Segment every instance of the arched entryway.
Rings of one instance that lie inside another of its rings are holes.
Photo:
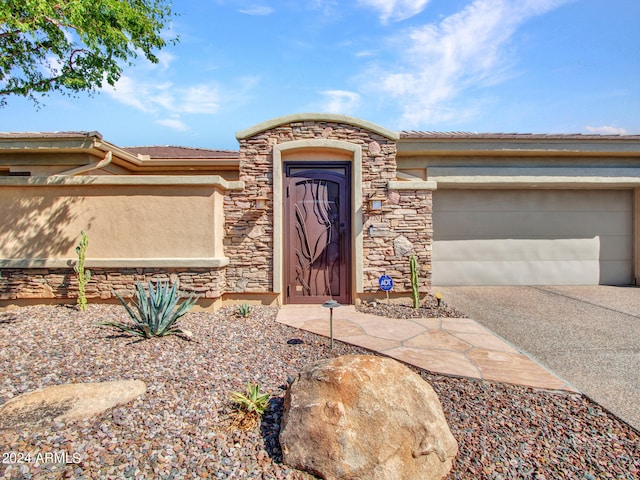
[[[395,262],[387,257],[393,250],[391,230],[401,217],[385,218],[401,207],[402,201],[393,198],[393,210],[370,212],[369,199],[387,195],[389,181],[395,178],[398,133],[361,120],[338,115],[309,113],[292,115],[268,121],[236,134],[240,144],[240,179],[246,184],[243,193],[226,197],[227,214],[225,244],[230,263],[227,273],[227,283],[239,294],[265,293],[276,297],[278,303],[322,303],[332,297],[342,303],[352,303],[368,291],[376,290],[378,276]],[[324,205],[297,217],[294,205],[305,201],[292,198],[292,178],[297,182],[295,198],[313,194],[319,198],[325,195]],[[305,237],[325,244],[314,250],[294,237],[301,231],[310,228]],[[258,198],[268,199],[262,209],[253,208]],[[330,218],[339,203],[337,222],[332,223]],[[309,278],[314,278],[316,291],[311,287]],[[370,222],[365,236],[364,221]],[[301,261],[295,256],[296,242]],[[294,164],[294,173],[286,170]],[[296,261],[301,269],[295,273]]]

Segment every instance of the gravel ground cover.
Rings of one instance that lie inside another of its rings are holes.
[[[327,339],[275,323],[276,308],[257,307],[248,319],[237,317],[231,308],[212,313],[189,313],[180,322],[195,334],[192,342],[175,337],[138,341],[95,322],[129,319],[121,305],[90,305],[86,314],[64,306],[31,306],[0,313],[0,404],[22,393],[54,384],[140,378],[147,383],[148,392],[133,402],[81,423],[57,424],[41,430],[0,431],[0,474],[3,478],[154,479],[211,478],[304,479],[313,478],[283,465],[278,440],[286,378],[316,360],[342,354],[372,353],[338,342],[332,352]],[[574,478],[579,479],[634,479],[640,477],[640,436],[636,431],[581,395],[539,391],[528,388],[439,375],[417,370],[436,389],[460,451],[450,479]],[[258,382],[273,398],[259,428],[247,432],[229,429],[230,392],[244,391],[247,381]],[[14,460],[20,455],[30,454],[32,460],[20,463]]]
[[[427,295],[421,302],[418,308],[413,308],[412,305],[396,302],[379,301],[367,302],[363,302],[356,306],[356,309],[361,312],[391,318],[399,318],[403,319],[416,318],[466,318],[465,314],[454,307],[441,300],[439,304],[435,296]]]

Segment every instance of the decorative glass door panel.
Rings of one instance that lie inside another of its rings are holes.
[[[348,218],[350,198],[348,191],[348,166],[325,168],[307,166],[305,170],[298,165],[286,167],[285,228],[286,298],[286,303],[322,303],[328,299],[333,299],[343,303],[350,303],[350,222]]]

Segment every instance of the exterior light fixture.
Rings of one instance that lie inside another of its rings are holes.
[[[383,203],[386,199],[386,197],[378,196],[374,196],[369,199],[369,203],[370,211],[378,211],[382,210],[382,207]]]
[[[268,207],[267,206],[268,197],[264,195],[259,195],[253,199],[254,201],[255,209],[260,210],[264,210]]]
[[[332,299],[330,299],[325,302],[322,306],[322,307],[331,309],[330,310],[330,347],[332,351],[333,349],[334,344],[333,335],[333,309],[342,306],[338,302]]]

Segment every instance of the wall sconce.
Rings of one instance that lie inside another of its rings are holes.
[[[255,209],[260,210],[264,210],[268,207],[267,206],[268,197],[264,195],[259,195],[253,199],[254,203]]]
[[[386,197],[376,196],[374,196],[369,199],[369,203],[370,211],[378,211],[382,210],[382,207],[383,203],[386,199]]]

